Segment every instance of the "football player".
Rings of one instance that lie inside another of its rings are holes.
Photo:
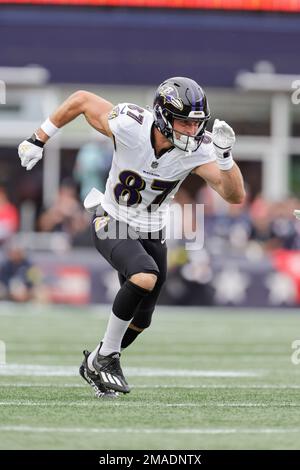
[[[166,220],[171,199],[187,176],[192,173],[200,176],[229,203],[241,203],[245,195],[242,176],[231,152],[235,139],[234,131],[226,122],[215,119],[212,133],[205,131],[210,115],[209,107],[204,90],[194,80],[183,77],[175,77],[164,81],[156,90],[152,111],[130,103],[122,103],[115,106],[104,99],[86,91],[76,91],[26,140],[19,145],[19,154],[22,166],[29,170],[42,158],[44,145],[58,130],[82,114],[90,125],[113,140],[114,148],[112,164],[101,204],[96,203],[92,226],[94,242],[97,250],[119,274],[120,288],[114,300],[104,337],[92,352],[84,351],[84,359],[79,373],[95,390],[98,397],[115,397],[118,392],[127,393],[131,390],[120,367],[120,351],[128,347],[145,328],[149,327],[156,303],[167,273],[167,248],[164,242]]]

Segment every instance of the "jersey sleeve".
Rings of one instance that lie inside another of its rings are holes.
[[[114,136],[116,143],[129,148],[136,148],[139,144],[142,126],[144,118],[144,109],[136,105],[129,103],[120,103],[114,107],[108,116],[108,122],[110,129]]]

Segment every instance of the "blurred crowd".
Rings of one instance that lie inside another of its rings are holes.
[[[187,189],[181,189],[175,197],[174,204],[180,206],[184,215],[181,221],[184,236],[182,240],[173,240],[172,245],[183,245],[191,236],[192,232],[204,230],[204,249],[213,254],[223,253],[245,255],[252,253],[262,256],[275,249],[300,250],[300,223],[293,215],[294,210],[300,208],[300,200],[292,196],[277,202],[269,202],[259,193],[251,202],[247,197],[242,204],[231,205],[226,203],[216,192],[207,186],[202,188],[197,192],[196,197],[191,197]],[[203,210],[197,212],[184,209],[197,205],[203,206]]]
[[[199,189],[195,197],[191,197],[187,190],[181,189],[173,202],[180,207],[184,216],[180,222],[183,235],[182,239],[170,239],[169,244],[169,267],[168,280],[163,293],[163,303],[171,305],[195,305],[236,304],[243,302],[248,305],[256,298],[258,303],[265,305],[291,305],[300,301],[297,293],[300,288],[300,282],[295,254],[300,248],[300,221],[294,217],[293,211],[300,208],[300,201],[292,196],[277,202],[270,202],[259,194],[252,200],[246,199],[241,205],[229,205],[208,186]],[[197,244],[196,233],[201,235],[197,241],[204,244],[201,250],[194,250],[192,241]],[[192,206],[196,203],[202,207],[202,211],[192,211],[183,209]],[[176,217],[177,224],[181,217]],[[273,270],[273,274],[269,274]]]
[[[300,249],[300,223],[293,215],[294,210],[300,208],[300,200],[293,196],[288,197],[283,200],[275,202],[271,202],[267,200],[259,193],[251,202],[248,197],[241,205],[229,205],[213,191],[208,186],[199,191],[197,198],[197,202],[205,205],[205,243],[212,252],[220,249],[241,254],[253,251],[263,254],[276,249],[296,250]]]
[[[4,247],[4,256],[0,265],[0,299],[5,300],[9,300],[17,302],[25,302],[31,300],[41,300],[40,297],[41,292],[40,288],[42,283],[42,274],[40,268],[33,263],[22,244],[13,239],[11,239]]]

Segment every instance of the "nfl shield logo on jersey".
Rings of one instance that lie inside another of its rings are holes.
[[[158,167],[159,163],[157,161],[153,161],[151,164],[151,167],[155,169],[156,168]]]

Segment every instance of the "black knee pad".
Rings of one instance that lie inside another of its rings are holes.
[[[142,301],[141,305],[135,313],[132,323],[139,328],[143,328],[144,329],[149,327],[151,323],[153,313],[156,307],[157,301],[162,287],[166,279],[165,276],[159,275],[156,284],[154,288]]]
[[[138,328],[144,329],[148,328],[151,324],[153,312],[154,312],[154,308],[147,310],[139,310],[134,317],[132,321],[133,325],[137,327]]]

